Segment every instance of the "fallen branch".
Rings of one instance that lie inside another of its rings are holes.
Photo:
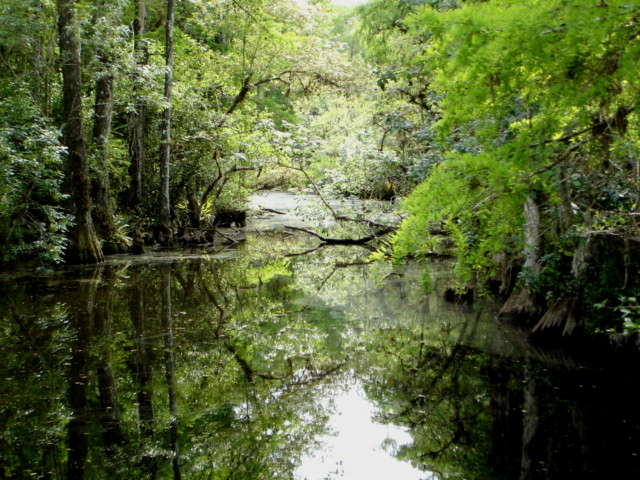
[[[390,229],[389,231],[394,231],[397,227],[379,223],[369,219],[357,218],[348,217],[348,216],[337,213],[333,207],[331,206],[322,193],[320,189],[304,169],[296,166],[279,163],[279,166],[289,169],[301,172],[306,178],[311,185],[323,204],[331,213],[334,219],[338,221],[346,221],[356,223],[365,224],[368,226],[373,228]]]
[[[218,229],[214,229],[216,230],[214,231],[232,244],[239,243],[244,240],[238,239],[234,239],[234,238],[230,236],[225,234]]]
[[[269,208],[262,207],[262,209],[263,211],[277,214],[282,215],[286,215],[286,212],[281,211]]]
[[[285,255],[286,258],[297,257],[311,254],[319,250],[324,246],[322,244],[312,249],[306,250],[301,252],[293,253],[289,253]]]
[[[395,230],[395,227],[387,227],[372,234],[357,239],[345,238],[340,239],[336,238],[326,237],[306,228],[284,225],[286,229],[303,232],[318,238],[326,244],[347,245],[361,245],[387,234]]]

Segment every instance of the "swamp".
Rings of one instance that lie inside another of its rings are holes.
[[[3,355],[0,398],[3,431],[0,464],[1,478],[178,478],[201,479],[465,479],[630,478],[640,473],[640,423],[635,388],[637,353],[598,346],[578,353],[533,347],[520,328],[494,319],[499,306],[488,298],[462,305],[444,301],[441,294],[452,278],[450,259],[401,264],[369,261],[371,251],[361,246],[319,246],[319,240],[273,228],[279,217],[273,214],[249,220],[244,243],[180,250],[157,249],[144,255],[114,255],[98,266],[73,266],[38,275],[5,276],[0,280],[2,321],[0,340]]]
[[[631,0],[1,0],[0,15],[0,479],[407,480],[640,479],[640,425],[637,384],[640,339],[640,1]]]

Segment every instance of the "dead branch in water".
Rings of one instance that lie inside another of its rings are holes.
[[[361,218],[355,218],[340,214],[332,207],[322,193],[319,187],[314,182],[306,171],[306,170],[300,167],[279,163],[279,166],[301,172],[313,188],[323,204],[331,213],[334,219],[338,221],[346,221],[355,223],[364,224],[372,228],[391,229],[387,233],[396,229],[398,227],[385,224],[379,223],[369,219]],[[399,216],[400,220],[403,217]],[[311,233],[308,230],[307,233]]]
[[[357,239],[345,238],[336,238],[326,237],[306,228],[284,225],[286,229],[303,232],[318,238],[326,244],[345,245],[361,245],[387,234],[395,230],[395,227],[387,227],[372,234]]]
[[[215,232],[221,236],[232,244],[240,243],[240,242],[244,241],[244,238],[240,239],[234,238],[228,235],[227,235],[218,229],[215,229]]]
[[[286,215],[286,212],[281,211],[274,209],[263,207],[260,209],[264,211],[281,215]]]

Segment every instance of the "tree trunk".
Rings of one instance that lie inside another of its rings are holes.
[[[579,286],[583,281],[591,262],[593,254],[592,250],[593,246],[592,237],[578,243],[574,251],[572,265],[573,289],[571,285],[567,285],[563,293],[547,310],[532,330],[532,336],[534,340],[542,339],[546,336],[555,339],[559,338],[560,329],[562,329],[561,337],[570,336],[581,323],[581,312],[578,294]]]
[[[163,113],[162,124],[160,156],[160,169],[159,222],[159,240],[162,245],[171,245],[173,242],[173,235],[171,223],[170,194],[169,190],[170,182],[170,162],[171,124],[172,110],[171,103],[173,75],[172,76],[173,62],[173,37],[174,15],[175,0],[167,0],[166,38],[165,57],[165,63],[166,67],[165,76],[164,96],[167,105]]]
[[[524,229],[525,245],[523,254],[525,259],[523,268],[534,274],[538,274],[540,269],[539,258],[540,240],[541,236],[540,231],[540,215],[538,206],[531,195],[526,200],[524,207],[525,224]],[[528,285],[513,291],[498,314],[498,317],[502,319],[513,319],[518,318],[529,319],[539,311],[539,305],[535,293],[531,291]]]
[[[80,47],[74,18],[75,0],[57,0],[59,41],[63,81],[63,104],[64,116],[63,135],[64,143],[67,148],[67,168],[65,186],[70,195],[69,212],[74,218],[74,223],[69,232],[65,261],[69,263],[98,263],[104,260],[94,227],[91,212],[90,184],[87,169],[86,148],[83,133],[83,119],[81,89],[81,68]]]
[[[109,143],[114,101],[114,75],[109,71],[110,61],[105,51],[99,54],[105,72],[97,79],[95,87],[95,101],[93,121],[93,139],[100,163],[100,173],[94,181],[94,188],[92,189],[94,206],[93,213],[94,224],[98,235],[103,242],[103,249],[109,253],[118,253],[126,250],[126,245],[118,241],[117,231],[111,198],[108,168],[109,153]]]
[[[51,86],[55,84],[54,78],[57,69],[55,55],[55,48],[56,36],[52,35],[53,31],[49,29],[54,27],[47,22],[47,27],[37,31],[33,37],[32,42],[33,49],[32,66],[33,75],[32,80],[32,87],[33,97],[42,115],[50,118],[52,114],[52,105]],[[35,16],[40,20],[47,16],[46,9],[42,1],[33,6]]]
[[[146,108],[142,100],[136,98],[135,110],[131,114],[129,118],[129,137],[128,141],[130,165],[129,167],[130,185],[126,197],[126,206],[135,212],[140,208],[144,192],[144,177],[143,173],[146,161],[146,155],[144,139],[145,135],[146,113]],[[137,0],[137,17],[134,22],[134,51],[138,58],[138,65],[141,66],[148,64],[148,53],[141,39],[145,32],[146,28],[146,8],[144,0]]]
[[[146,160],[145,139],[146,107],[139,103],[129,118],[129,137],[128,141],[129,155],[130,162],[128,171],[130,179],[130,184],[125,200],[127,208],[135,212],[139,211],[141,206],[144,193],[144,171]]]
[[[108,145],[110,134],[114,100],[114,75],[107,71],[97,79],[96,84],[93,130],[93,138],[97,146],[101,151],[108,149]],[[100,56],[103,67],[108,70],[110,62],[105,53],[101,53]]]

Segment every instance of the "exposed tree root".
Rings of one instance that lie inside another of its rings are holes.
[[[564,325],[562,332],[562,336],[571,335],[575,329],[580,323],[577,313],[577,307],[574,299],[564,297],[555,302],[542,317],[532,330],[532,334],[547,329],[559,329]]]
[[[535,294],[526,288],[511,292],[512,293],[502,307],[497,316],[500,320],[530,319],[540,312],[540,306]]]

